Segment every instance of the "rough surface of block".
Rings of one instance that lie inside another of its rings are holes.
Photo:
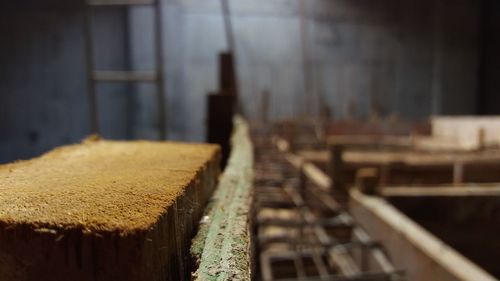
[[[194,233],[195,226],[216,183],[219,171],[219,147],[212,145],[206,145],[143,141],[129,142],[105,141],[87,141],[81,144],[58,148],[36,159],[0,166],[0,280],[180,280],[189,274],[187,253],[190,239]]]

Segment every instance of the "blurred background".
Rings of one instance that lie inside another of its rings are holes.
[[[493,0],[472,1],[468,0],[309,0],[301,2],[296,0],[230,0],[230,5],[240,102],[243,111],[249,120],[260,118],[262,102],[268,103],[270,120],[317,116],[325,112],[337,120],[387,118],[406,120],[424,120],[433,115],[467,115],[500,114],[500,55],[500,2]],[[154,6],[90,6],[82,1],[28,0],[1,3],[0,15],[0,163],[32,157],[59,145],[77,142],[92,132],[92,103],[89,92],[95,86],[96,107],[100,132],[106,139],[159,139],[158,125],[166,128],[167,138],[174,140],[205,141],[206,95],[218,89],[218,54],[228,49],[221,4],[219,0],[161,0],[159,13]],[[95,83],[89,80],[89,65],[98,70],[138,71],[144,74],[134,82],[118,83],[103,79]],[[157,65],[161,66],[160,78],[156,80],[146,75]],[[162,98],[157,98],[157,82],[163,82]],[[164,118],[158,119],[159,102],[164,104]]]

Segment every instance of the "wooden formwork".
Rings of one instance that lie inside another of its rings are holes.
[[[356,225],[352,218],[324,189],[328,189],[328,180],[315,167],[308,165],[302,166],[297,156],[279,151],[271,144],[261,139],[257,141],[257,156],[255,174],[255,190],[254,217],[257,246],[259,255],[260,279],[265,280],[404,280],[404,273],[395,269],[379,244],[375,241],[361,228]],[[276,145],[281,146],[279,140]]]
[[[379,239],[386,248],[389,255],[393,257],[396,265],[405,269],[408,280],[434,280],[438,281],[453,280],[468,280],[473,281],[486,280],[491,281],[496,279],[478,266],[439,239],[389,203],[379,198],[365,195],[354,189],[351,193],[350,210],[355,218],[370,234]]]
[[[297,154],[320,167],[323,171],[327,171],[333,148],[337,150],[337,154],[341,152],[342,162],[342,174],[347,185],[353,185],[357,170],[364,168],[376,168],[380,172],[380,185],[427,184],[445,184],[452,183],[458,185],[470,182],[479,183],[500,182],[500,149],[458,150],[453,148],[441,149],[434,146],[432,148],[415,145],[409,138],[398,138],[346,137],[332,137],[329,142],[331,150],[298,150]]]
[[[408,280],[496,280],[493,276],[462,255],[464,253],[486,267],[490,272],[495,272],[495,256],[496,242],[489,233],[473,236],[474,231],[489,226],[494,228],[498,207],[498,189],[495,184],[472,184],[472,182],[500,182],[499,166],[500,158],[497,150],[493,148],[463,149],[454,145],[450,146],[433,139],[419,139],[404,137],[357,137],[338,137],[331,142],[328,151],[309,150],[314,145],[306,145],[307,151],[302,150],[300,145],[291,146],[285,138],[275,137],[276,144],[284,151],[288,151],[287,158],[292,160],[296,167],[301,167],[309,177],[324,186],[323,190],[333,192],[343,191],[349,200],[346,205],[354,220],[365,229],[371,236],[380,241],[397,268],[403,269]],[[469,224],[461,227],[470,227],[457,237],[457,241],[445,240],[453,236],[453,231],[460,231],[460,228],[449,229],[450,222],[462,222],[467,217]],[[445,219],[444,221],[424,221],[418,216],[431,217],[436,215]],[[474,224],[470,223],[472,213],[481,214],[480,219]],[[493,254],[486,254],[488,245]],[[453,248],[439,239],[452,243]],[[291,153],[289,149],[294,149],[296,154]],[[372,196],[383,196],[385,199]]]
[[[500,258],[500,242],[498,238],[500,234],[499,220],[500,204],[500,191],[499,184],[469,184],[459,187],[452,185],[426,186],[394,186],[383,188],[380,194],[386,201],[442,240],[496,277],[500,276],[500,266],[498,262]]]

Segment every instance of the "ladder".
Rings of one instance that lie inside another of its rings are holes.
[[[166,139],[166,118],[165,99],[164,95],[165,85],[163,75],[163,60],[161,10],[161,0],[86,0],[85,11],[85,20],[84,24],[85,32],[85,46],[88,82],[88,96],[90,107],[90,121],[92,132],[96,134],[100,134],[99,125],[97,90],[97,84],[101,82],[127,83],[134,82],[147,82],[156,84],[156,93],[158,116],[158,134],[160,139]],[[153,7],[154,11],[154,27],[155,69],[150,71],[120,71],[96,70],[94,62],[93,38],[91,22],[92,14],[92,10],[97,7],[110,6],[137,6],[140,5],[148,5]]]

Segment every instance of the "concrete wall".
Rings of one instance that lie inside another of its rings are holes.
[[[312,75],[310,92],[305,94],[298,0],[231,0],[236,38],[237,56],[243,106],[249,118],[258,116],[261,92],[270,90],[270,117],[287,118],[317,113],[319,103],[327,104],[339,119],[347,116],[363,118],[375,114],[385,116],[394,114],[404,118],[421,119],[433,114],[472,114],[477,110],[478,28],[479,5],[467,0],[379,0],[306,0],[306,30]],[[90,132],[89,123],[83,37],[83,10],[65,2],[43,8],[39,1],[30,4],[4,5],[0,11],[0,38],[9,38],[0,47],[0,162],[33,156],[54,146],[77,141]],[[164,0],[163,20],[166,90],[169,138],[202,141],[205,134],[205,98],[207,93],[217,89],[217,55],[226,48],[219,0]],[[127,11],[114,8],[101,10],[94,14],[96,62],[99,69],[149,69],[154,68],[152,22],[152,11],[144,6]],[[154,86],[148,84],[126,85],[102,84],[98,88],[100,121],[103,135],[109,138],[157,138]]]
[[[0,48],[0,163],[22,158],[29,158],[62,144],[77,142],[90,133],[89,112],[83,29],[83,11],[80,6],[52,3],[47,6],[36,3],[3,5],[0,11],[0,36],[2,42]],[[124,11],[107,9],[96,14],[93,21],[96,40],[96,67],[111,69],[119,69],[124,67],[126,61],[124,23]],[[106,137],[115,138],[127,138],[126,127],[124,122],[127,90],[124,86],[110,85],[100,85],[99,90],[101,122]]]
[[[238,66],[243,103],[246,113],[252,117],[258,116],[262,91],[271,91],[271,118],[288,118],[301,114],[317,114],[319,101],[325,101],[338,118],[349,116],[362,118],[375,114],[385,116],[394,114],[404,118],[421,119],[433,114],[473,114],[476,110],[477,72],[477,51],[478,5],[466,0],[454,1],[449,0],[399,1],[336,0],[332,1],[316,0],[306,1],[306,32],[312,70],[312,87],[310,93],[305,94],[300,25],[299,2],[295,0],[257,1],[231,0],[236,41]],[[171,137],[183,139],[204,140],[204,94],[217,89],[217,54],[226,47],[219,0],[178,0],[168,2],[164,11],[166,19],[168,105],[170,110]],[[131,25],[140,31],[139,40],[132,39],[132,46],[143,46],[144,23],[151,20],[148,16],[136,11]],[[144,60],[135,59],[140,66]],[[139,50],[138,58],[144,57]]]
[[[0,63],[0,162],[28,157],[52,147],[57,144],[72,142],[81,138],[88,131],[86,89],[84,59],[82,50],[83,40],[80,30],[81,13],[71,8],[47,8],[19,5],[18,7],[0,8],[0,36],[1,40]]]

